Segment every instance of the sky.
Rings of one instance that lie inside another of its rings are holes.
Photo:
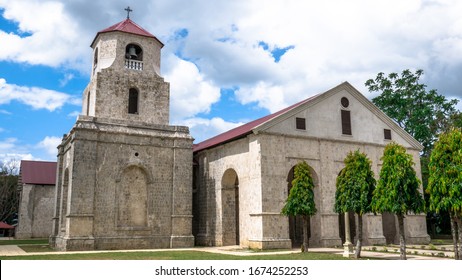
[[[0,0],[0,163],[15,159],[55,161],[58,146],[64,134],[69,132],[81,111],[82,93],[90,78],[92,52],[90,45],[97,32],[125,19],[127,5],[133,10],[129,17],[163,42],[161,65],[162,76],[170,83],[170,124],[189,126],[196,143],[247,122],[274,112],[347,81],[370,99],[378,94],[367,90],[364,83],[379,73],[400,72],[405,69],[425,70],[421,82],[449,98],[462,99],[462,1],[454,0],[389,0],[385,1],[351,0],[302,1],[296,0],[154,0],[115,0],[111,1],[83,0]],[[462,109],[462,101],[457,108]]]

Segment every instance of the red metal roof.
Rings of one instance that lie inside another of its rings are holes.
[[[20,169],[20,176],[22,184],[50,185],[55,185],[56,181],[56,175],[57,163],[55,162],[33,161],[29,161],[23,160],[22,159]]]
[[[163,45],[161,46],[165,45],[152,34],[141,27],[130,19],[126,19],[122,21],[102,30],[98,32],[93,41],[91,45],[92,46],[99,34],[118,31],[128,33],[134,34],[147,37],[153,38],[160,42]]]
[[[299,106],[308,102],[314,99],[314,98],[319,95],[315,95],[279,111],[248,123],[225,132],[214,137],[208,139],[193,146],[193,152],[197,152],[209,148],[232,141],[237,139],[242,138],[251,133],[253,129],[262,124]]]
[[[9,225],[3,222],[0,222],[0,229],[14,229],[14,226]]]

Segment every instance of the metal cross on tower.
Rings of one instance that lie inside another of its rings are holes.
[[[131,18],[129,17],[130,13],[130,12],[134,11],[132,9],[131,10],[129,6],[123,10],[127,11],[127,19]]]

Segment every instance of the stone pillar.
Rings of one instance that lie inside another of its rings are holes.
[[[384,236],[383,231],[382,216],[378,214],[376,215],[369,213],[363,215],[363,237],[364,245],[386,245],[386,240]]]
[[[18,218],[18,225],[15,232],[15,237],[18,239],[24,239],[31,238],[32,236],[33,211],[34,207],[34,186],[32,185],[23,184],[21,189],[20,201],[19,205]]]
[[[192,184],[192,151],[188,145],[189,143],[182,143],[188,147],[174,148],[174,160],[172,172],[173,181],[172,190],[172,214],[171,219],[172,225],[172,229],[170,245],[171,248],[184,247],[194,247],[194,237],[192,234]]]
[[[345,227],[345,243],[343,244],[344,248],[343,258],[344,257],[345,257],[349,258],[353,256],[353,245],[351,242],[350,228],[349,213],[347,212],[344,213]]]
[[[428,244],[431,239],[427,232],[426,221],[426,214],[417,214],[415,215],[406,215],[404,221],[405,232],[406,238],[406,244]]]

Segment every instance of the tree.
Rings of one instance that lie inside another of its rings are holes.
[[[341,171],[336,181],[336,187],[334,211],[338,213],[355,212],[358,216],[358,235],[355,254],[356,259],[360,257],[362,242],[362,215],[365,213],[371,212],[371,204],[373,192],[376,182],[374,175],[371,169],[371,162],[363,152],[357,151],[348,153],[348,154],[344,160],[345,166]]]
[[[462,259],[462,129],[453,129],[452,131],[441,134],[431,154],[429,165],[429,182],[426,191],[429,195],[429,209],[438,213],[442,211],[448,211],[450,216],[452,226],[451,226],[454,244],[455,259]]]
[[[294,216],[301,215],[303,220],[303,242],[302,251],[307,253],[309,245],[309,240],[308,236],[310,228],[310,216],[315,215],[317,211],[315,204],[313,191],[314,185],[310,170],[310,166],[304,161],[297,164],[294,171],[294,177],[288,198],[282,210],[282,214],[288,216]]]
[[[419,82],[420,77],[424,74],[423,70],[418,70],[413,73],[409,70],[404,70],[400,75],[393,73],[386,75],[382,72],[378,74],[376,78],[367,80],[365,84],[370,92],[380,92],[380,95],[371,100],[377,106],[424,146],[423,155],[429,155],[434,142],[440,132],[444,131],[454,125],[453,122],[460,123],[460,114],[455,107],[458,101],[456,99],[448,100],[434,89],[427,91],[426,85]]]
[[[382,161],[382,166],[377,186],[373,193],[372,205],[372,211],[381,213],[388,212],[396,214],[398,222],[400,241],[400,253],[401,259],[406,259],[406,247],[404,231],[404,215],[411,213],[420,213],[424,211],[425,203],[421,193],[419,191],[420,182],[413,167],[414,163],[411,155],[406,153],[406,149],[402,146],[394,142],[387,145],[384,150]]]
[[[0,163],[0,221],[4,221],[11,224],[16,216],[18,210],[19,202],[18,182],[17,167],[16,161],[10,161],[5,163]]]

